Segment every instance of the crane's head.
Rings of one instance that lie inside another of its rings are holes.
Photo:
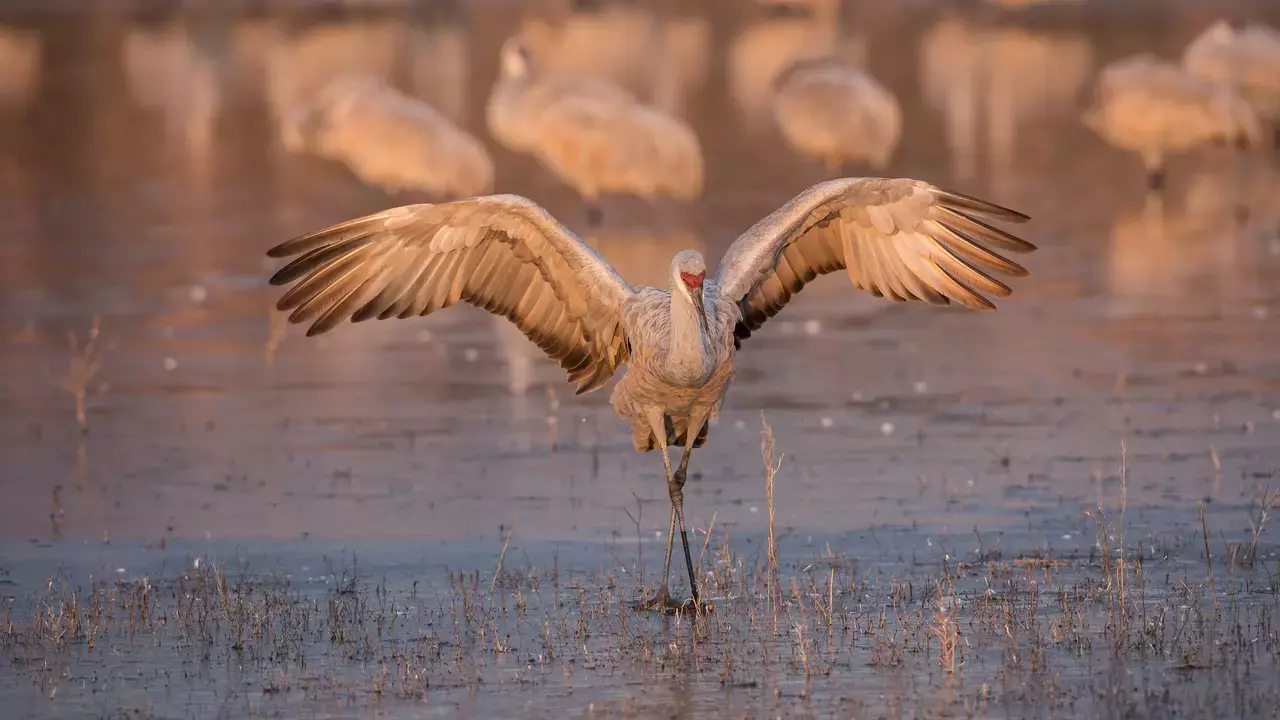
[[[507,40],[502,47],[500,54],[501,73],[503,77],[512,78],[523,78],[529,76],[532,62],[532,51],[528,40],[521,34],[516,34]]]
[[[697,305],[701,307],[703,285],[705,280],[706,268],[703,256],[699,252],[692,250],[686,250],[678,253],[674,256],[671,266],[671,280],[673,292],[679,291]]]

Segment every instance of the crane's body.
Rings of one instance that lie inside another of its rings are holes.
[[[611,403],[620,416],[631,421],[635,448],[642,452],[664,445],[685,445],[687,429],[692,428],[694,439],[705,441],[705,422],[718,413],[733,372],[734,347],[732,330],[738,316],[736,306],[718,299],[702,309],[678,289],[671,291],[642,287],[624,310],[624,329],[634,339],[627,368],[612,392]],[[656,407],[666,416],[661,434],[652,425],[648,412]]]
[[[346,321],[426,315],[462,300],[509,319],[565,370],[580,394],[603,387],[623,364],[627,367],[612,393],[611,404],[632,426],[635,449],[661,451],[672,507],[664,580],[655,597],[637,608],[688,609],[670,598],[667,583],[673,538],[679,527],[695,610],[700,608],[683,515],[683,488],[692,451],[706,442],[708,421],[718,413],[733,375],[735,354],[746,339],[815,277],[844,269],[854,286],[885,298],[995,309],[985,295],[1006,296],[1012,291],[992,274],[1027,275],[1027,270],[984,246],[1026,253],[1035,246],[986,223],[983,218],[1022,222],[1024,214],[908,179],[846,178],[813,186],[753,226],[729,247],[714,277],[708,277],[702,254],[688,249],[671,260],[667,288],[631,287],[601,256],[529,199],[509,195],[400,207],[334,225],[280,244],[268,252],[274,257],[298,256],[273,276],[272,284],[295,283],[276,305],[295,322],[313,321],[307,335],[323,333]],[[681,461],[673,469],[668,447],[682,447]]]

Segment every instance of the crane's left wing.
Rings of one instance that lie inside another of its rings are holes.
[[[551,358],[559,363],[582,393],[603,386],[630,353],[622,324],[623,307],[634,293],[611,264],[532,201],[515,195],[495,195],[442,203],[397,207],[328,227],[279,244],[267,252],[272,257],[297,256],[270,279],[273,285],[293,284],[277,303],[278,310],[291,311],[290,322],[312,322],[307,335],[324,333],[343,323],[427,315],[462,301],[508,319]]]
[[[955,303],[974,309],[995,309],[987,296],[1006,297],[1012,290],[992,275],[1026,276],[1029,271],[989,248],[1021,253],[1033,251],[1036,246],[987,223],[990,219],[1022,223],[1030,218],[1016,211],[910,179],[850,178],[829,181],[813,186],[753,226],[729,247],[717,270],[716,281],[721,296],[737,304],[743,316],[734,329],[738,342],[779,312],[794,294],[819,275],[844,269],[855,287],[896,301],[921,300],[940,305]]]

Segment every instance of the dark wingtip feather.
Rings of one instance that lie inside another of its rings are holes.
[[[285,266],[274,273],[268,281],[270,285],[275,286],[284,285],[289,283],[294,279],[293,274],[289,266]]]
[[[385,220],[390,210],[344,221],[343,221],[285,241],[267,250],[267,257],[284,258],[343,240],[342,234],[355,229],[360,229],[360,234],[369,235],[372,229]]]
[[[952,231],[958,230],[969,235],[975,235],[988,244],[993,244],[1007,251],[1018,253],[1029,253],[1039,249],[1036,245],[1020,237],[993,226],[972,215],[954,207],[943,207],[939,209],[945,214],[949,214],[955,221],[947,223]]]
[[[1016,223],[1023,223],[1031,220],[1030,216],[1020,212],[985,200],[949,190],[937,190],[937,194],[944,198],[948,204],[952,205],[958,209],[965,210],[982,215]]]
[[[289,249],[289,245],[291,241],[286,241],[267,250],[266,255],[273,258],[280,258],[287,257],[293,254]]]

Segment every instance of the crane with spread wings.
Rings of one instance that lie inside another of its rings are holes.
[[[712,278],[700,252],[683,250],[670,261],[668,289],[628,285],[608,261],[532,201],[515,195],[485,196],[445,203],[402,206],[344,222],[281,243],[267,252],[272,257],[296,257],[271,277],[272,285],[292,285],[276,304],[295,323],[311,322],[307,336],[326,332],[345,322],[426,315],[461,301],[507,318],[565,370],[580,394],[602,388],[623,364],[627,366],[610,400],[619,415],[631,422],[636,451],[661,450],[672,509],[662,584],[654,598],[634,607],[676,612],[701,609],[684,520],[683,493],[691,451],[707,442],[708,421],[718,413],[733,375],[734,357],[744,341],[817,276],[844,270],[855,287],[892,300],[995,309],[988,296],[1005,297],[1012,291],[995,276],[1026,276],[1029,271],[995,251],[1023,253],[1036,249],[1032,244],[990,224],[994,221],[1025,222],[1027,215],[913,179],[847,178],[815,184],[751,227],[730,246]],[[676,527],[682,540],[690,586],[690,602],[674,602],[667,586]],[[673,468],[668,446],[683,448],[679,464]]]

